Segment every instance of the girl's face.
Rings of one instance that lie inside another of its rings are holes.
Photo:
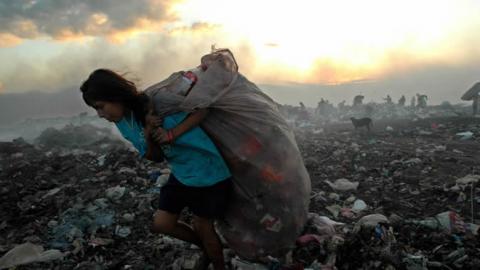
[[[117,102],[103,101],[95,101],[92,106],[97,112],[98,116],[107,120],[111,122],[119,122],[124,116],[125,111],[125,107],[121,103]]]

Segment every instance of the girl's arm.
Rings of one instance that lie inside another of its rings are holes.
[[[179,124],[170,130],[166,130],[159,125],[153,125],[149,132],[151,133],[151,137],[153,141],[161,145],[161,144],[172,143],[175,138],[177,138],[183,134],[199,124],[206,117],[208,113],[208,109],[200,109],[190,114]]]
[[[173,138],[176,138],[180,136],[191,129],[192,128],[198,125],[204,120],[208,113],[208,109],[207,108],[203,108],[196,111],[188,115],[187,118],[178,125],[170,130],[172,132]]]

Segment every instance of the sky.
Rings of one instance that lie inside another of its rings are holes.
[[[428,94],[430,103],[439,103],[445,100],[460,102],[459,97],[480,78],[480,0],[326,0],[264,1],[195,0],[0,0],[0,95],[9,93],[44,92],[54,93],[77,88],[92,70],[99,68],[109,68],[124,74],[142,88],[164,79],[172,73],[198,66],[201,56],[210,52],[212,46],[230,49],[236,57],[240,71],[280,103],[296,104],[300,101],[313,106],[322,96],[338,103],[343,99],[351,100],[355,94],[365,94],[366,100],[379,101],[388,94],[397,100],[403,93],[408,97],[418,93]]]

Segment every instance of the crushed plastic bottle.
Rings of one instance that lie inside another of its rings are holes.
[[[198,79],[194,72],[190,71],[186,71],[181,77],[181,81],[180,84],[177,89],[178,89],[180,95],[186,96],[192,88]]]

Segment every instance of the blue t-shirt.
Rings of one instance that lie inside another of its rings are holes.
[[[124,138],[131,142],[134,147],[138,150],[139,154],[143,157],[146,153],[147,146],[144,135],[143,128],[139,122],[133,119],[133,116],[127,117],[122,118],[120,122],[115,123],[118,129]]]
[[[223,158],[216,147],[206,133],[200,127],[196,126],[175,139],[173,144],[162,145],[161,148],[174,176],[182,183],[188,186],[202,187],[203,186],[210,186],[228,178],[231,176],[230,172]],[[130,130],[131,122],[127,122],[128,119],[123,119],[116,125],[124,137],[132,143],[143,157],[147,149],[143,134],[143,129],[137,123],[134,127],[135,131]],[[179,124],[187,117],[188,113],[180,112],[165,117],[163,121],[163,128],[168,129],[173,128]]]

